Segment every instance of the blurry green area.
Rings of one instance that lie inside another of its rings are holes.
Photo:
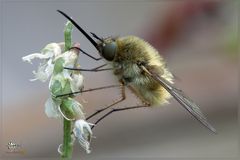
[[[226,37],[227,37],[226,39],[225,48],[226,46],[225,50],[226,48],[226,53],[233,58],[237,58],[237,57],[239,54],[240,44],[239,37],[238,33],[234,32],[229,32],[231,33],[228,33]]]

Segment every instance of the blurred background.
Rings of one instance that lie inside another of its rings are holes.
[[[170,104],[154,108],[133,110],[114,114],[103,120],[93,131],[95,138],[91,142],[92,153],[87,155],[78,143],[75,143],[73,159],[100,160],[121,159],[198,159],[222,159],[227,160],[239,158],[238,121],[238,73],[238,58],[239,40],[238,36],[239,18],[239,1],[229,0],[212,1],[208,0],[197,0],[145,1],[141,0],[121,1],[112,0],[86,1],[22,1],[1,0],[1,120],[1,159],[60,159],[57,151],[58,145],[62,143],[62,122],[55,119],[49,119],[44,112],[44,104],[49,95],[48,84],[38,81],[32,82],[28,81],[33,77],[32,71],[37,69],[38,60],[32,65],[22,62],[21,57],[39,51],[47,44],[51,42],[63,42],[63,30],[66,19],[55,10],[59,9],[71,16],[88,32],[93,32],[102,37],[115,36],[136,35],[151,43],[165,59],[169,68],[177,78],[175,82],[178,87],[182,89],[199,105],[211,123],[218,131],[217,135],[212,134],[183,109],[175,100],[171,99]],[[110,89],[81,94],[77,98],[84,106],[84,111],[88,115],[108,104],[119,97],[120,93],[118,89]],[[85,77],[85,89],[118,83],[109,71],[100,73],[82,73]],[[98,57],[97,52],[81,33],[75,29],[73,33],[74,41],[80,42],[81,48]],[[83,68],[93,68],[105,62],[96,62],[81,54],[79,61]],[[130,106],[139,103],[135,96],[128,92],[128,99],[116,107]],[[7,147],[9,141],[19,145],[17,153],[10,153]],[[98,117],[90,121],[95,121]]]

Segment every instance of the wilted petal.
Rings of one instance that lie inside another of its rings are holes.
[[[71,91],[69,86],[69,89],[67,89],[67,92],[63,92],[64,88],[66,88],[65,86],[67,82],[61,74],[57,74],[57,75],[52,76],[50,80],[49,87],[49,89],[51,93],[53,96],[60,95],[64,93],[72,92]]]
[[[62,75],[63,73],[64,78],[69,80],[70,85],[71,89],[72,92],[76,92],[80,91],[83,87],[83,76],[79,73],[73,73],[72,75],[72,71],[67,70],[63,70]]]
[[[45,104],[45,111],[46,115],[50,118],[57,118],[61,117],[61,115],[58,110],[59,104],[57,102],[53,101],[54,100],[50,97],[49,97]]]
[[[85,117],[85,116],[83,112],[83,106],[79,103],[77,101],[73,100],[72,107],[72,109],[75,115],[76,119],[81,119],[79,118],[84,119]]]
[[[40,64],[37,71],[33,71],[34,77],[36,78],[30,80],[32,81],[39,80],[43,82],[44,82],[52,75],[54,66],[52,63],[52,60],[51,59],[49,60],[45,63]]]
[[[66,79],[71,79],[70,72],[70,71],[66,69],[65,68],[62,72],[63,77]]]
[[[41,59],[47,59],[53,56],[53,53],[49,52],[47,53],[49,54],[35,53],[31,54],[21,58],[23,59],[21,60],[28,62],[32,64],[32,62],[31,61],[36,58]]]
[[[54,67],[54,66],[51,59],[47,62],[47,67],[45,68],[45,72],[48,77],[51,75],[52,75]]]
[[[39,80],[43,82],[45,82],[46,81],[48,77],[43,70],[42,67],[39,67],[37,72],[35,71],[33,71],[34,77],[33,79],[30,79],[30,81],[34,81]]]
[[[81,119],[76,121],[74,127],[73,132],[75,136],[78,140],[81,146],[85,149],[87,153],[88,153],[92,152],[90,150],[90,144],[92,136],[92,133],[90,125],[94,125],[90,123],[89,123],[84,120]]]
[[[63,144],[61,144],[58,146],[58,150],[57,150],[60,155],[62,156],[63,154],[63,150],[62,152],[63,148]]]
[[[62,53],[61,44],[55,43],[51,43],[47,45],[42,49],[41,53],[46,54],[53,54],[54,57],[56,57],[60,55]]]
[[[22,57],[22,60],[30,63],[32,62],[30,61],[36,58],[41,59],[48,59],[53,57],[54,55],[55,57],[61,54],[61,48],[59,44],[55,43],[51,43],[47,45],[43,48],[45,49],[42,49],[41,53],[35,53],[28,55],[24,57]]]
[[[70,84],[72,92],[76,92],[81,90],[83,87],[83,76],[80,74],[72,74],[72,78],[70,80]]]
[[[30,80],[32,81],[39,80],[43,82],[44,82],[52,75],[54,66],[52,62],[53,62],[54,57],[55,57],[61,54],[62,48],[61,50],[61,45],[56,43],[51,43],[47,45],[46,45],[44,49],[42,49],[41,53],[34,53],[24,57],[22,57],[22,60],[27,62],[31,63],[32,60],[36,58],[43,60],[43,62],[39,64],[38,70],[37,71],[33,71],[34,77],[35,78]]]
[[[80,51],[73,50],[69,50],[71,51],[67,51],[62,54],[58,57],[57,58],[61,57],[63,58],[65,63],[64,64],[65,67],[73,68],[75,65],[77,61],[79,53],[78,55],[78,52]]]

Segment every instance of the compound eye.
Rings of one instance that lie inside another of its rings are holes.
[[[108,43],[103,46],[103,50],[102,55],[106,60],[111,61],[114,59],[116,53],[117,47],[117,46],[116,42],[110,42],[112,43]]]

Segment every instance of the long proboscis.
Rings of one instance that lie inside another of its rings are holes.
[[[95,48],[99,51],[98,44],[89,36],[90,35],[86,33],[74,20],[65,13],[63,11],[59,10],[57,10],[57,11],[69,20],[82,34],[93,44]]]

